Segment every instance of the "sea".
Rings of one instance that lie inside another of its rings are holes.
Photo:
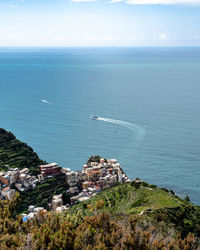
[[[33,148],[42,159],[48,162],[57,162],[61,167],[79,171],[91,155],[99,155],[106,158],[116,158],[120,163],[130,179],[140,178],[150,183],[173,190],[183,199],[187,194],[194,203],[200,205],[200,48],[196,47],[164,48],[158,48],[0,48],[0,126],[14,133],[17,138],[25,142]],[[98,116],[98,120],[91,120],[90,116]]]

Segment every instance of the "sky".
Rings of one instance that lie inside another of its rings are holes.
[[[50,47],[55,46],[120,46],[200,46],[200,0],[0,0],[0,47],[35,46],[39,47],[44,46]]]

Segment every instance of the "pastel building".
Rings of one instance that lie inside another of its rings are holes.
[[[10,187],[8,187],[4,188],[1,192],[1,195],[7,199],[8,200],[12,199],[15,195],[15,190],[14,189],[10,189]]]
[[[55,163],[51,163],[49,164],[41,165],[39,166],[40,170],[42,176],[45,177],[51,175],[57,175],[61,174],[61,167],[57,165],[59,164]]]
[[[63,205],[62,194],[58,195],[53,196],[53,198],[51,204],[51,208],[54,212],[58,207],[62,207]]]

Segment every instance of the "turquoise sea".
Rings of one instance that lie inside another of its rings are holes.
[[[200,48],[58,48],[0,48],[0,126],[11,131],[21,140],[31,145],[41,158],[49,162],[55,161],[63,167],[68,167],[74,170],[80,170],[90,155],[98,154],[108,158],[117,158],[130,178],[139,177],[151,183],[174,190],[181,197],[189,196],[193,202],[200,205]],[[93,114],[101,118],[95,121],[90,119]]]

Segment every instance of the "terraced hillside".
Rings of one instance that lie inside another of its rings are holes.
[[[7,170],[6,165],[8,165],[12,168],[16,168],[16,167],[20,169],[25,168],[29,168],[32,173],[36,175],[39,171],[37,166],[40,164],[44,163],[33,150],[33,149],[26,144],[16,139],[16,138],[12,133],[7,131],[4,129],[0,128],[0,171],[3,170]]]
[[[53,196],[57,194],[63,194],[63,198],[67,199],[68,197],[66,194],[66,190],[68,187],[67,182],[66,184],[65,173],[61,175],[52,177],[53,178],[48,178],[45,183],[38,184],[34,189],[29,190],[25,192],[21,192],[20,195],[20,199],[21,201],[16,208],[16,212],[19,213],[25,213],[28,211],[28,207],[31,205],[35,205],[37,207],[44,207],[45,209],[49,209],[48,205],[51,201]],[[64,200],[65,203],[70,202],[65,200]]]
[[[116,222],[120,224],[120,226],[125,227],[127,231],[131,230],[130,223],[135,224],[134,228],[142,232],[149,232],[153,235],[154,234],[158,236],[161,234],[164,240],[166,236],[180,237],[182,238],[189,237],[186,241],[187,244],[191,244],[192,248],[179,248],[182,249],[197,249],[195,244],[199,245],[196,237],[200,238],[200,207],[193,204],[187,200],[184,200],[175,195],[173,191],[169,191],[164,188],[159,188],[154,185],[150,185],[144,182],[138,185],[134,182],[127,184],[120,184],[110,189],[106,190],[87,201],[74,206],[65,214],[70,218],[75,218],[75,222],[80,222],[89,217],[100,216],[107,214]],[[180,249],[178,248],[151,248],[154,249]],[[194,238],[190,239],[191,233],[195,235]],[[145,250],[149,248],[141,248]],[[187,243],[191,241],[194,243]],[[165,241],[164,245],[167,244]]]
[[[149,210],[155,210],[168,207],[166,208],[178,207],[184,203],[182,200],[175,195],[165,189],[160,189],[153,185],[150,185],[146,183],[139,185],[135,185],[134,182],[131,184],[120,184],[110,189],[106,190],[89,200],[82,203],[76,205],[71,208],[71,211],[83,209],[85,215],[91,215],[96,208],[94,207],[97,206],[98,202],[101,203],[101,207],[97,212],[107,212],[110,214],[139,214]]]

